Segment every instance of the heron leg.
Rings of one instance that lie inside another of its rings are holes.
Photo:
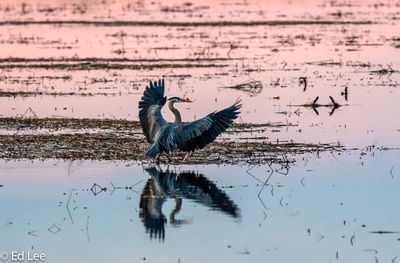
[[[162,153],[159,153],[157,159],[157,164],[160,164],[160,158]]]
[[[185,162],[186,158],[190,155],[191,155],[191,152],[190,152],[186,154],[182,162]]]
[[[176,197],[175,200],[175,207],[171,212],[169,217],[172,225],[179,225],[179,220],[175,220],[175,215],[181,210],[182,204],[182,198],[178,197]]]

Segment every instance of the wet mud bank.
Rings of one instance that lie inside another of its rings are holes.
[[[119,160],[152,161],[143,157],[149,145],[141,132],[140,123],[136,121],[116,120],[107,119],[103,120],[89,119],[63,119],[49,118],[45,119],[27,118],[0,118],[0,128],[4,132],[0,137],[0,158],[9,159],[72,159],[97,160]],[[252,164],[261,164],[273,162],[278,163],[289,163],[295,161],[295,156],[303,154],[316,154],[327,151],[335,152],[346,150],[343,146],[337,143],[324,143],[312,144],[284,141],[271,142],[266,137],[248,137],[249,130],[256,132],[259,129],[269,128],[273,127],[278,128],[286,125],[278,123],[270,124],[236,124],[217,140],[205,148],[195,152],[182,161],[187,153],[181,152],[175,152],[167,156],[162,156],[160,161],[164,163],[177,164],[181,163],[192,164],[239,164],[243,163]],[[241,138],[245,134],[246,138]]]

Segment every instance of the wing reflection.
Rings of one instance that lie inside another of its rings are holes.
[[[165,236],[165,226],[167,222],[167,218],[162,212],[163,203],[169,198],[175,199],[175,206],[169,216],[169,224],[177,226],[190,223],[190,219],[177,219],[176,216],[180,211],[182,204],[182,199],[187,199],[192,200],[210,208],[228,215],[234,218],[240,218],[239,209],[227,195],[212,182],[203,175],[192,172],[186,172],[176,173],[168,170],[164,172],[153,167],[144,170],[151,176],[146,183],[145,187],[143,188],[140,200],[140,210],[139,217],[141,218],[146,230],[150,234],[150,238],[156,238],[164,240]]]

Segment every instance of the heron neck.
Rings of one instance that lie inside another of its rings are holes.
[[[174,102],[172,101],[170,101],[168,105],[170,110],[174,113],[175,117],[175,123],[180,124],[182,123],[182,121],[180,113],[174,106]]]

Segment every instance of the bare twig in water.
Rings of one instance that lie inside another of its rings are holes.
[[[38,117],[34,111],[33,111],[31,107],[27,107],[29,108],[21,115],[21,119],[22,117],[23,119],[28,112],[32,113],[33,117],[38,118]]]
[[[274,171],[274,170],[271,165],[270,163],[267,163],[269,167],[271,172],[270,174],[263,184],[257,196],[260,201],[265,209],[266,210],[268,210],[267,206],[266,206],[261,197],[261,194],[270,179],[271,178]]]
[[[341,91],[341,95],[344,96],[346,101],[348,101],[348,89],[347,85],[342,93]]]
[[[90,242],[89,229],[89,218],[90,218],[88,214],[87,219],[86,228],[87,240],[89,242]]]
[[[126,190],[130,190],[134,192],[136,192],[133,188],[137,185],[143,181],[144,180],[140,180],[134,184],[130,186],[115,186],[111,181],[110,183],[112,187],[112,191],[111,191],[110,195],[114,195],[112,194],[116,191],[114,190],[122,190],[120,189]],[[93,190],[93,187],[92,188]]]
[[[103,187],[99,185],[96,183],[94,183],[90,190],[95,196],[99,194],[104,191],[104,192],[108,190],[107,189],[106,187]]]
[[[353,247],[354,245],[355,237],[355,233],[354,232],[350,239],[350,243]]]
[[[375,249],[364,249],[365,252],[373,252],[374,254],[378,254],[378,251]]]
[[[251,173],[249,172],[257,165],[251,165],[249,169],[246,170],[247,175],[248,174],[255,179],[261,183],[265,183],[257,177],[255,176]]]
[[[28,234],[29,235],[36,237],[38,237],[37,233],[36,235],[37,230],[32,230],[34,231],[29,231]]]
[[[389,65],[387,69],[385,68],[384,68],[380,70],[376,70],[370,71],[371,73],[381,75],[386,75],[386,74],[390,75],[398,71],[394,70],[393,70],[391,66]]]
[[[336,100],[332,99],[334,98],[330,96],[328,97],[331,99],[332,103],[332,109],[330,113],[330,117],[332,115],[337,108],[341,107],[341,105],[334,101]]]
[[[303,86],[303,91],[306,91],[307,85],[307,78],[305,77],[300,77],[299,80],[299,85]]]
[[[321,237],[316,241],[319,242],[323,239],[325,238],[325,236],[319,233],[316,233]]]
[[[377,234],[396,234],[399,232],[395,231],[371,231],[368,233]]]
[[[70,219],[72,224],[73,224],[73,220],[69,207],[71,197],[74,190],[75,189],[71,189],[68,200],[66,204],[66,208]]]
[[[329,96],[331,103],[327,104],[321,104],[317,103],[319,96],[317,96],[312,103],[308,103],[297,105],[287,105],[290,107],[294,106],[299,107],[301,107],[312,108],[317,115],[319,115],[317,108],[322,107],[328,107],[332,108],[331,112],[330,113],[330,117],[335,111],[335,110],[343,106],[348,106],[348,104],[342,105],[338,103],[334,100],[332,96]]]
[[[304,186],[305,186],[304,181],[305,177],[303,177],[300,181],[300,183]]]

